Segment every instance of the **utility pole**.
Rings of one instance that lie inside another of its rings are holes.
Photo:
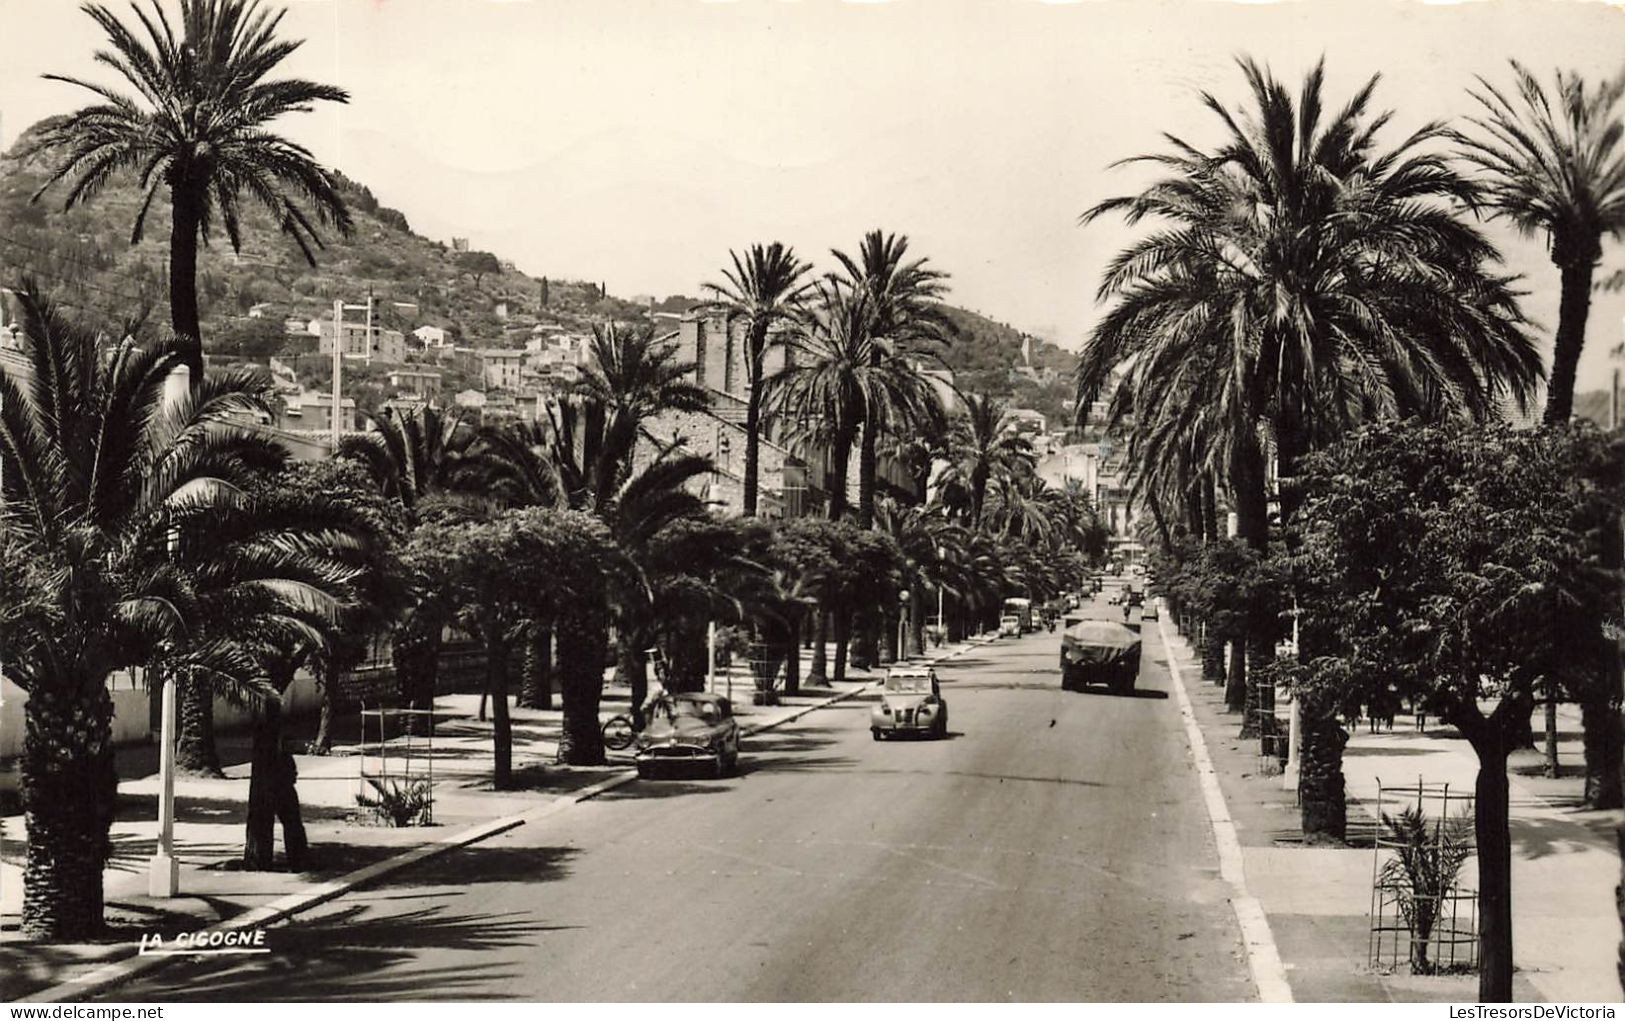
[[[374,353],[374,333],[373,316],[374,302],[372,286],[369,286],[366,308],[366,335],[365,360],[370,366]]]
[[[161,675],[160,712],[160,737],[158,831],[155,852],[149,863],[149,896],[156,898],[173,898],[179,891],[179,872],[173,844],[175,751],[177,735],[177,697],[178,677],[172,668]],[[190,390],[190,372],[185,366],[177,366],[164,381],[163,400],[166,409],[171,408],[184,399]],[[177,531],[171,528],[167,538],[169,555],[174,557],[179,537]]]
[[[333,346],[331,423],[332,455],[337,456],[341,438],[342,353],[343,337],[343,317],[344,305],[342,299],[335,299],[334,304],[334,323]]]

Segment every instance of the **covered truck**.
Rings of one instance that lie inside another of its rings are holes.
[[[1101,620],[1085,620],[1069,624],[1062,638],[1060,660],[1063,690],[1081,690],[1089,684],[1105,685],[1115,692],[1125,693],[1133,690],[1139,669],[1141,654],[1141,638],[1135,631],[1116,622]]]

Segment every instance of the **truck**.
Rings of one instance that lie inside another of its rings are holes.
[[[1035,630],[1032,602],[1029,598],[1012,597],[1004,600],[1001,617],[1014,616],[1018,618],[1020,632],[1024,634]]]
[[[1063,635],[1060,654],[1061,686],[1063,690],[1082,690],[1090,684],[1102,685],[1119,694],[1131,693],[1135,687],[1141,659],[1141,638],[1134,630],[1112,621],[1096,620],[1082,620],[1068,625]]]

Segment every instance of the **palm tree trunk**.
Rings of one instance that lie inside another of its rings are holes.
[[[1319,837],[1342,842],[1346,836],[1346,791],[1342,769],[1343,751],[1349,736],[1334,715],[1306,703],[1301,704],[1302,743],[1300,748],[1298,792],[1300,804],[1300,826],[1305,837]]]
[[[605,760],[599,718],[607,631],[604,613],[596,607],[577,607],[575,611],[560,619],[556,626],[559,655],[558,669],[563,709],[563,724],[556,760],[567,765],[602,765]]]
[[[841,612],[835,615],[834,625],[835,635],[835,664],[833,682],[838,683],[844,682],[846,677],[847,657],[851,628],[851,618],[849,613]]]
[[[847,485],[852,439],[851,430],[843,430],[833,441],[830,452],[831,459],[826,476],[829,488],[829,520],[839,520],[846,515],[848,509],[847,494]]]
[[[276,809],[276,780],[281,740],[281,702],[269,700],[255,712],[252,727],[251,767],[242,861],[244,870],[261,871],[273,868]]]
[[[922,656],[925,652],[925,614],[923,606],[925,591],[922,585],[916,584],[913,588],[909,604],[910,618],[909,636],[910,640],[909,655]]]
[[[815,622],[812,653],[808,680],[811,684],[821,686],[827,684],[828,675],[826,646],[829,639],[829,614],[821,604],[814,610]]]
[[[55,683],[34,685],[24,709],[25,725],[20,774],[24,824],[29,837],[26,854],[21,930],[26,939],[76,942],[97,936],[103,928],[103,869],[110,852],[109,834],[114,814],[117,784],[111,738],[112,702],[102,677],[52,679]]]
[[[174,334],[185,341],[185,362],[190,374],[190,384],[194,394],[202,383],[204,369],[196,275],[202,202],[185,183],[171,185],[172,217],[169,269],[171,323]]]
[[[788,616],[785,638],[786,655],[784,692],[788,695],[799,694],[801,679],[800,666],[802,614],[793,611]]]
[[[308,749],[310,754],[327,755],[332,751],[332,726],[336,711],[336,692],[338,672],[330,656],[319,656],[312,659],[310,666],[316,677],[321,697],[317,732]]]
[[[1564,425],[1571,419],[1577,369],[1585,338],[1595,263],[1593,259],[1582,256],[1560,265],[1561,286],[1558,325],[1554,345],[1553,362],[1549,378],[1547,402],[1543,418],[1545,425]]]
[[[872,421],[866,421],[863,427],[860,450],[858,523],[860,528],[869,529],[873,527],[878,455],[877,451],[879,429],[878,424]]]
[[[181,679],[176,744],[176,768],[181,774],[219,778],[224,775],[218,755],[213,724],[214,692],[203,682],[191,676],[189,671],[181,671],[177,676]]]
[[[759,466],[761,381],[758,377],[753,382],[746,397],[745,446],[743,485],[743,517],[753,517],[757,514],[759,482]]]
[[[553,633],[551,629],[533,621],[526,640],[524,668],[518,705],[529,709],[548,710],[553,709],[553,691],[552,674],[553,668],[552,647]]]

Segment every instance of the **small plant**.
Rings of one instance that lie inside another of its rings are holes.
[[[356,795],[357,805],[371,810],[381,820],[394,828],[425,824],[432,809],[433,799],[432,784],[425,778],[412,778],[403,782],[367,777],[367,782],[374,793],[361,792]]]
[[[1382,822],[1398,853],[1381,867],[1381,881],[1397,893],[1398,907],[1411,935],[1410,965],[1414,974],[1432,974],[1437,965],[1429,959],[1429,944],[1441,918],[1446,899],[1453,893],[1462,866],[1473,850],[1470,822],[1464,817],[1444,818],[1431,822],[1420,808],[1407,807],[1397,819],[1384,812]]]

